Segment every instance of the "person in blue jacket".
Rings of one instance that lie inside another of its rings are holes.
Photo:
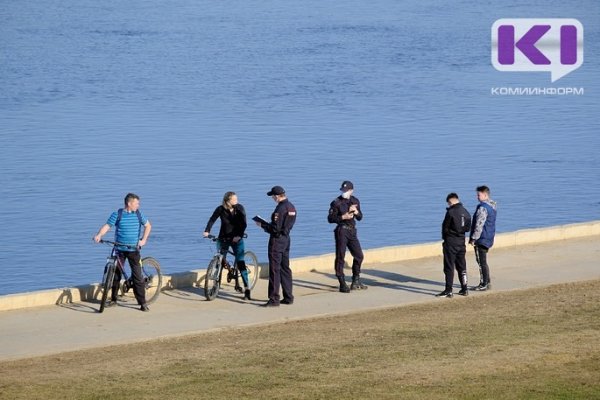
[[[487,262],[487,253],[494,243],[496,227],[496,221],[497,207],[496,202],[490,199],[490,189],[486,186],[479,186],[476,190],[479,203],[475,211],[470,233],[469,243],[474,246],[476,260],[480,269],[480,284],[471,289],[477,291],[485,291],[491,289],[491,281],[488,263]]]

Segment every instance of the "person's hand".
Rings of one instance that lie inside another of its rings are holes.
[[[143,239],[139,241],[138,245],[140,248],[144,246],[145,246],[147,240],[145,239]]]
[[[357,206],[354,204],[350,206],[349,211],[351,214],[352,212],[357,213],[358,211]]]
[[[205,237],[205,238],[209,236],[209,232],[205,232],[207,231],[203,232],[203,237]]]
[[[237,236],[232,239],[233,243],[238,243],[241,239],[241,237],[239,236]]]
[[[342,215],[342,219],[345,220],[351,219],[355,217],[354,216],[352,213],[346,213]]]
[[[93,239],[96,243],[99,243],[101,239],[101,235],[98,234],[94,236]]]

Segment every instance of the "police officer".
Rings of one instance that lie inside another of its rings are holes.
[[[274,199],[277,205],[271,217],[271,223],[266,223],[257,221],[256,224],[270,234],[268,246],[269,270],[268,302],[263,305],[266,307],[278,307],[281,303],[291,305],[294,301],[294,297],[292,291],[292,272],[289,266],[290,236],[290,232],[296,220],[296,210],[293,204],[288,200],[284,189],[280,186],[275,186],[266,194]],[[280,302],[280,285],[283,293],[283,298]]]
[[[443,251],[443,259],[445,279],[445,290],[435,296],[440,297],[446,297],[451,298],[453,295],[452,291],[454,275],[454,269],[456,269],[461,286],[459,295],[468,296],[466,260],[465,257],[466,252],[465,233],[470,231],[471,219],[470,215],[460,202],[458,195],[455,193],[449,193],[446,198],[448,206],[442,225]]]
[[[343,293],[348,293],[352,290],[356,290],[367,289],[367,286],[362,283],[360,279],[361,265],[364,258],[360,243],[357,236],[356,225],[356,221],[362,220],[363,214],[360,208],[360,202],[353,194],[354,187],[352,182],[348,181],[344,181],[340,187],[341,195],[331,202],[328,217],[328,222],[337,224],[334,233],[336,250],[335,265],[335,272],[339,282],[339,291]],[[346,250],[348,248],[353,258],[352,269],[353,276],[351,286],[349,289],[346,283],[343,269]]]

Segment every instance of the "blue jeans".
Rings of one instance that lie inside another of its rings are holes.
[[[228,241],[217,240],[217,246],[221,254],[226,255],[230,245],[234,253],[236,262],[244,261],[245,246],[243,238],[236,243]]]

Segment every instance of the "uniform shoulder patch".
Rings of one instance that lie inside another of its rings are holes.
[[[296,215],[296,211],[288,211],[288,215],[290,216],[294,216]]]

